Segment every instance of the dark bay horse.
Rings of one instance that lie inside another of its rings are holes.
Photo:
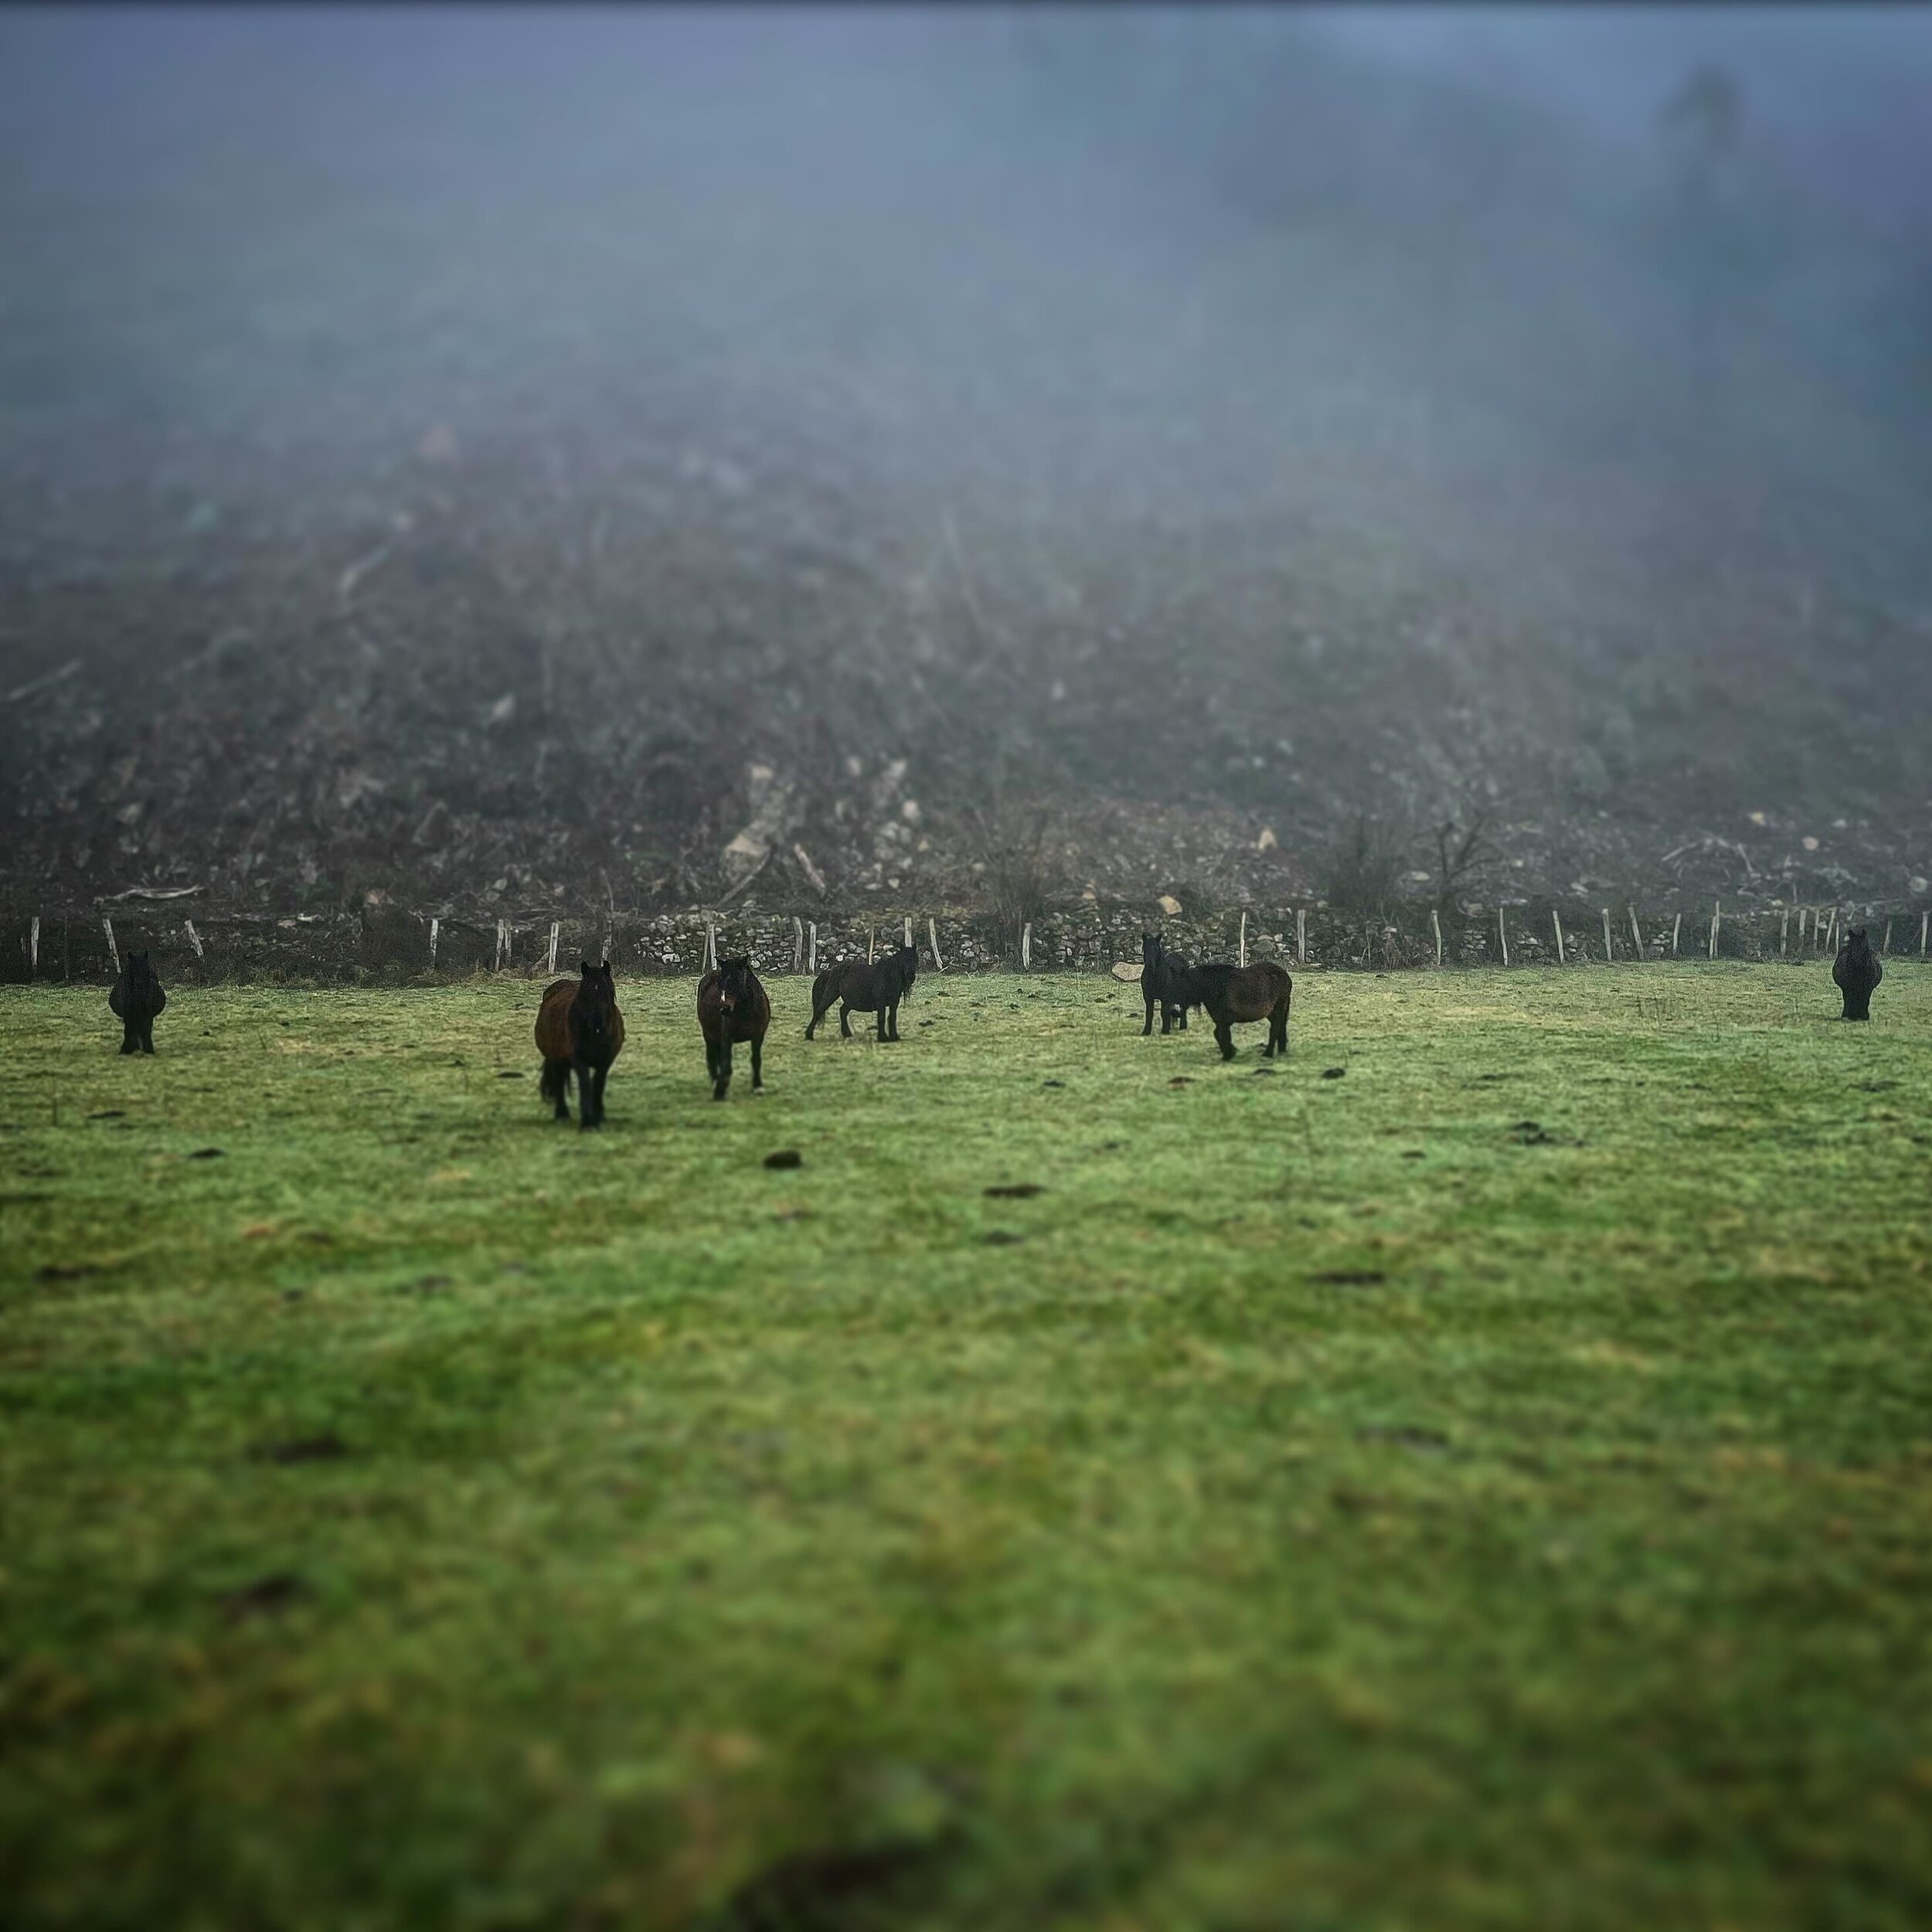
[[[1141,936],[1143,966],[1141,983],[1147,1014],[1142,1037],[1150,1035],[1157,1006],[1161,1012],[1162,1035],[1168,1035],[1177,1024],[1182,1031],[1186,1029],[1188,1007],[1182,996],[1191,968],[1184,955],[1166,948],[1158,934],[1144,930]]]
[[[1270,1029],[1263,1051],[1264,1059],[1286,1053],[1292,978],[1285,968],[1274,961],[1260,961],[1243,968],[1223,962],[1206,963],[1190,970],[1183,992],[1187,1005],[1204,1006],[1213,1023],[1216,1039],[1225,1062],[1236,1054],[1230,1031],[1231,1025],[1266,1020]]]
[[[770,1016],[770,1002],[747,956],[723,959],[699,981],[697,994],[698,1015],[706,1046],[707,1069],[712,1080],[714,1100],[725,1100],[732,1076],[732,1046],[734,1043],[750,1043],[753,1094],[762,1092],[761,1053]]]
[[[900,947],[876,964],[852,962],[829,967],[817,976],[812,991],[812,1017],[805,1031],[809,1040],[834,1002],[839,1002],[842,1037],[852,1037],[849,1017],[851,1010],[877,1014],[877,1039],[881,1043],[899,1041],[898,1009],[901,998],[910,992],[917,974],[917,947],[909,945]]]
[[[1866,928],[1851,929],[1834,962],[1832,977],[1844,997],[1842,1018],[1848,1021],[1869,1021],[1870,998],[1883,977],[1883,964],[1869,947]]]
[[[580,961],[581,980],[557,979],[545,991],[535,1028],[535,1042],[544,1060],[540,1093],[555,1104],[555,1120],[569,1120],[568,1087],[573,1070],[577,1077],[581,1129],[601,1128],[604,1117],[604,1094],[608,1070],[623,1046],[625,1025],[615,998],[613,971],[607,961],[597,966]]]
[[[108,997],[108,1010],[122,1026],[122,1053],[151,1053],[155,1049],[155,1019],[168,1003],[148,953],[130,953],[122,961],[122,969]]]
[[[124,1036],[119,1051],[123,1055],[155,1053],[152,1034],[154,1020],[165,1008],[168,998],[153,970],[148,951],[127,953],[108,998],[111,1011],[123,1022]]]

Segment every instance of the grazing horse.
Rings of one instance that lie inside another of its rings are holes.
[[[1832,975],[1843,997],[1842,1019],[1848,1021],[1869,1021],[1870,996],[1883,978],[1883,964],[1869,947],[1866,928],[1850,929],[1845,944],[1835,957]]]
[[[1157,1005],[1161,1011],[1162,1035],[1168,1035],[1175,1026],[1185,1031],[1188,1007],[1182,997],[1191,968],[1184,955],[1165,948],[1159,935],[1144,930],[1141,936],[1143,966],[1141,981],[1146,1014],[1143,1038],[1151,1034]]]
[[[543,1057],[541,1095],[554,1103],[556,1121],[569,1121],[568,1083],[573,1070],[577,1077],[581,1129],[601,1128],[604,1117],[604,1094],[608,1070],[624,1045],[625,1025],[615,998],[613,971],[607,961],[596,967],[580,961],[581,980],[557,979],[545,991],[535,1028],[536,1044]]]
[[[1213,1023],[1216,1039],[1224,1062],[1236,1056],[1230,1029],[1232,1024],[1267,1020],[1270,1030],[1264,1049],[1264,1059],[1287,1052],[1291,978],[1286,969],[1274,961],[1260,961],[1243,968],[1223,962],[1204,963],[1190,971],[1182,993],[1187,1005],[1204,1006]]]
[[[818,975],[812,990],[812,1017],[805,1031],[809,1040],[834,1002],[839,1002],[842,1037],[852,1037],[849,1015],[853,1010],[877,1014],[876,1039],[882,1043],[899,1041],[898,1009],[901,998],[910,993],[917,973],[917,948],[907,944],[875,964],[853,962],[832,966]]]
[[[734,1042],[750,1043],[753,1094],[762,1093],[761,1052],[770,1017],[770,1002],[747,956],[723,959],[699,981],[697,994],[698,1015],[706,1045],[707,1069],[712,1080],[714,1100],[726,1100],[732,1075],[732,1046]]]
[[[151,1056],[155,1051],[152,1036],[153,1021],[165,1008],[168,998],[151,966],[149,952],[128,952],[107,999],[111,1012],[123,1022],[124,1037],[119,1051],[123,1056],[141,1053]]]

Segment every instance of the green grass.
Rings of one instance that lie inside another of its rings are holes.
[[[767,1096],[710,1101],[688,985],[635,983],[601,1137],[550,1126],[536,1096],[533,986],[505,981],[403,992],[181,990],[158,1029],[158,1058],[124,1060],[100,990],[0,994],[0,1888],[10,1927],[998,1928],[1924,1927],[1932,1915],[1932,974],[1896,964],[1866,1029],[1839,1025],[1825,969],[1724,967],[1301,978],[1289,1060],[1217,1063],[1206,1031],[1143,1042],[1137,991],[1090,978],[921,980],[897,1047],[801,1039],[804,982],[778,981]]]

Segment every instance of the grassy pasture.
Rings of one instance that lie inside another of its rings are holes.
[[[921,979],[897,1046],[802,1039],[806,983],[776,981],[767,1096],[710,1101],[689,985],[622,987],[631,1030],[600,1137],[552,1127],[538,1100],[527,982],[397,992],[181,991],[157,1029],[157,1059],[123,1060],[100,989],[0,993],[0,1917],[28,1927],[1168,1928],[1924,1927],[1932,1900],[1932,973],[1896,963],[1866,1029],[1840,1025],[1825,969],[1710,966],[1298,978],[1290,1058],[1219,1065],[1206,1029],[1143,1042],[1137,989],[1091,978]]]

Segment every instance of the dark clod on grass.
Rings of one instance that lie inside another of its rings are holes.
[[[99,1272],[95,1267],[87,1264],[49,1264],[37,1270],[35,1278],[38,1281],[49,1283],[74,1281],[90,1277]]]
[[[1024,1236],[1017,1232],[1005,1230],[995,1229],[988,1232],[981,1237],[985,1245],[999,1247],[1017,1244],[1024,1240]]]
[[[1359,1431],[1360,1440],[1384,1442],[1409,1449],[1420,1454],[1439,1454],[1447,1453],[1451,1446],[1447,1437],[1429,1429],[1400,1426],[1373,1426]]]
[[[1027,1199],[1038,1196],[1045,1190],[1040,1183],[1029,1182],[990,1185],[982,1191],[989,1198]]]
[[[191,1160],[204,1161],[224,1157],[224,1150],[214,1147],[208,1147],[193,1151],[186,1157]]]
[[[1042,1081],[1043,1087],[1048,1088],[1063,1088],[1066,1083],[1061,1080],[1049,1078]]]
[[[526,1077],[525,1070],[502,1070],[498,1072],[497,1077],[502,1080],[512,1080],[520,1079]]]
[[[1338,1066],[1324,1069],[1320,1077],[1324,1080],[1342,1079],[1345,1074],[1345,1068]]]
[[[124,1113],[123,1110],[109,1109],[90,1114],[88,1118],[99,1120],[118,1120],[124,1117]]]
[[[1524,1120],[1513,1124],[1510,1131],[1510,1138],[1519,1145],[1529,1145],[1550,1144],[1553,1138],[1536,1121]]]
[[[434,1293],[452,1285],[452,1277],[447,1274],[430,1273],[419,1277],[407,1285],[407,1292]]]
[[[793,1169],[802,1166],[802,1155],[798,1149],[779,1149],[767,1155],[763,1162],[764,1167],[771,1169]]]
[[[1332,1270],[1315,1273],[1309,1277],[1312,1281],[1326,1284],[1343,1286],[1361,1286],[1379,1285],[1385,1281],[1386,1275],[1381,1270]]]
[[[309,1597],[312,1593],[304,1580],[291,1572],[273,1572],[239,1588],[223,1593],[219,1600],[230,1621],[240,1621],[250,1616],[277,1614]]]
[[[1172,1088],[1180,1088],[1192,1083],[1191,1077],[1178,1076],[1171,1079],[1168,1083]]]
[[[1257,1077],[1273,1077],[1277,1070],[1274,1066],[1267,1065],[1256,1066],[1251,1070],[1253,1075]]]
[[[291,1464],[314,1461],[338,1459],[349,1453],[347,1444],[332,1430],[315,1435],[257,1446],[252,1454],[256,1460],[271,1461],[279,1464]]]

